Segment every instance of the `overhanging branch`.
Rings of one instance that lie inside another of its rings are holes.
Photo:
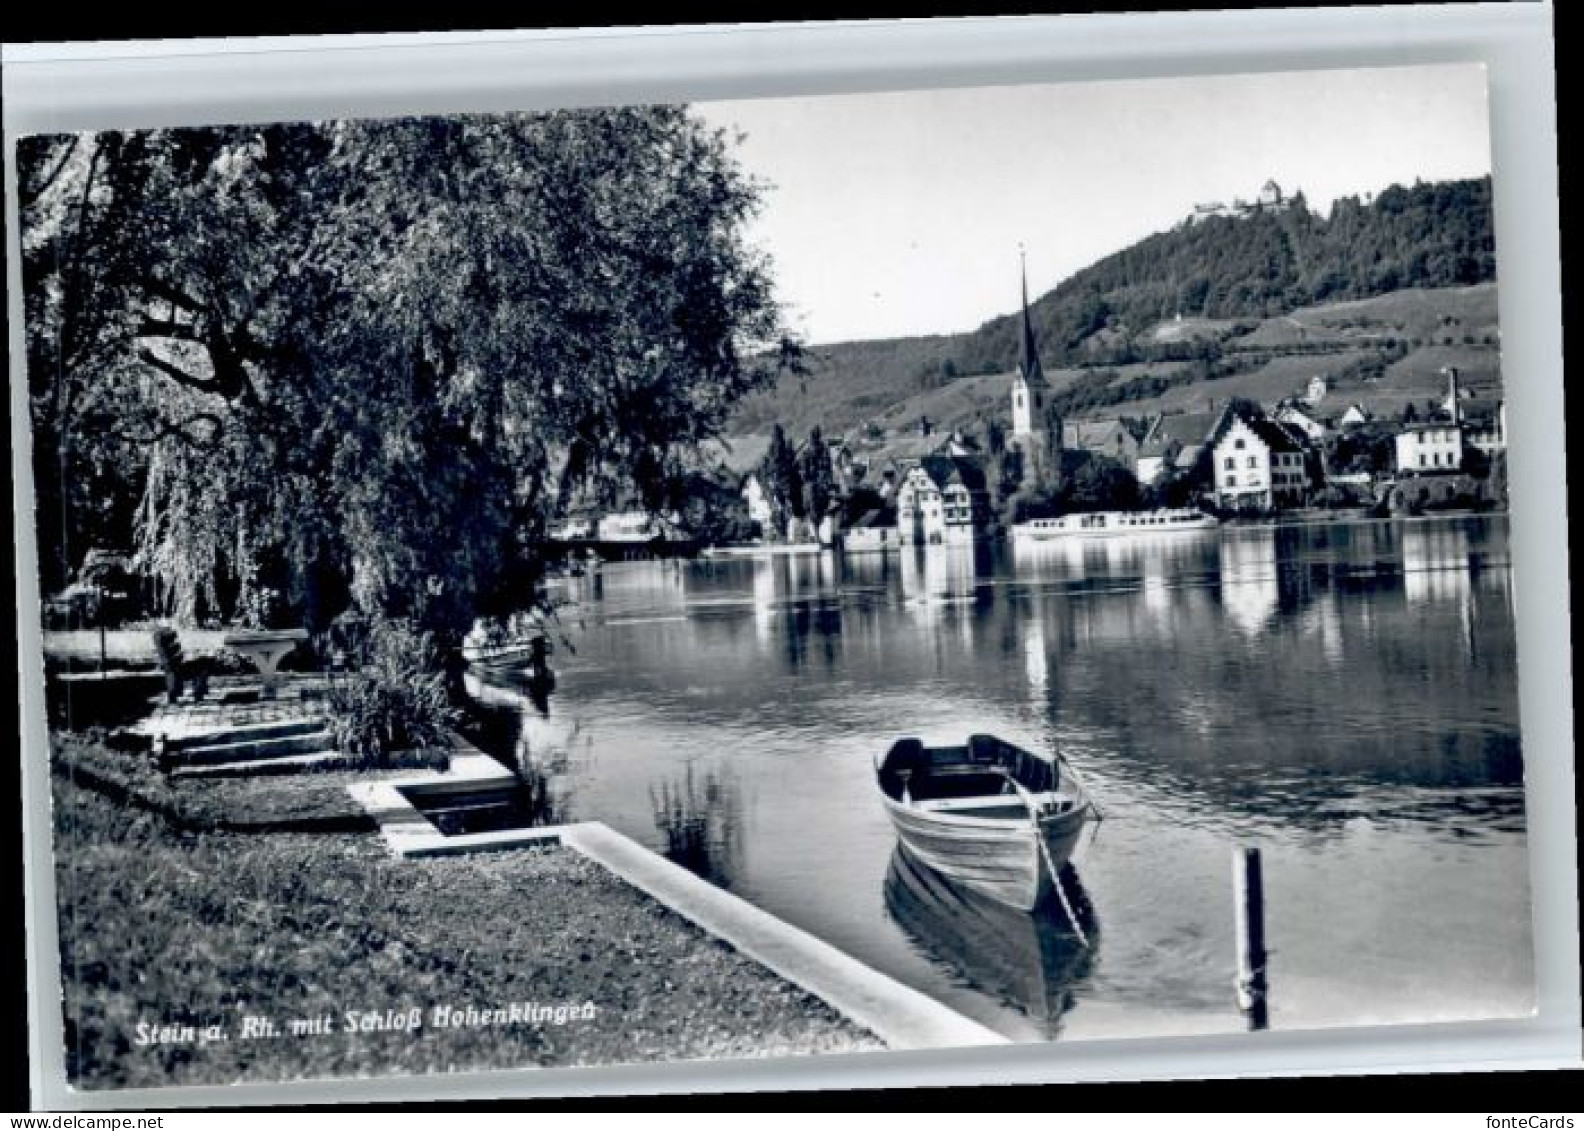
[[[153,337],[173,339],[192,342],[202,341],[195,325],[170,319],[161,319],[146,317],[139,326],[137,332],[140,337]]]
[[[218,395],[222,392],[219,384],[214,381],[197,377],[146,348],[139,352],[139,359],[184,386],[200,391]]]
[[[118,428],[110,428],[110,434],[121,440],[140,445],[151,445],[167,438],[175,437],[200,450],[215,450],[224,431],[224,421],[214,413],[200,412],[176,422],[161,422],[153,432],[141,436]],[[200,423],[207,423],[212,427],[209,436],[205,439],[187,430]]]

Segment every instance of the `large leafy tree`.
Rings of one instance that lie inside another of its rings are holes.
[[[798,474],[802,484],[803,512],[810,521],[817,523],[823,518],[836,493],[835,473],[829,449],[818,426],[816,425],[802,450],[798,463]]]
[[[767,450],[760,467],[760,476],[778,528],[784,532],[788,518],[802,519],[805,514],[802,478],[796,451],[779,423],[773,426]]]
[[[680,503],[700,442],[718,432],[731,405],[797,355],[783,334],[766,261],[742,240],[761,188],[736,167],[727,140],[675,106],[528,115],[167,131],[30,141],[21,147],[36,478],[62,523],[41,512],[41,536],[62,572],[90,541],[135,539],[140,564],[159,581],[172,610],[183,618],[246,607],[260,589],[284,589],[298,614],[322,620],[350,594],[371,614],[409,617],[446,632],[528,597],[537,538],[569,498],[636,495],[656,510]],[[71,486],[101,463],[137,504],[95,516]]]

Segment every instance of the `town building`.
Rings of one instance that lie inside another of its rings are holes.
[[[881,469],[878,481],[875,485],[875,489],[882,500],[889,502],[894,500],[898,482],[898,476],[895,466],[886,466]]]
[[[1080,450],[1114,459],[1137,475],[1140,446],[1138,438],[1118,419],[1104,421],[1064,421],[1061,431],[1063,450]]]
[[[975,459],[935,454],[911,463],[900,474],[895,496],[899,540],[901,545],[924,545],[971,542],[984,534],[989,522],[990,508],[983,469]]]
[[[1474,398],[1463,402],[1462,412],[1465,444],[1491,457],[1507,450],[1506,411],[1505,400],[1498,399]]]
[[[594,520],[587,518],[572,517],[567,519],[549,531],[550,538],[559,541],[577,541],[590,539],[594,532]]]
[[[774,513],[770,500],[758,475],[751,473],[745,477],[741,491],[750,520],[760,526],[762,532],[768,533],[772,530]]]
[[[1409,474],[1446,474],[1462,471],[1464,458],[1464,397],[1459,385],[1457,368],[1445,367],[1449,389],[1440,407],[1446,419],[1412,423],[1402,428],[1395,438],[1397,472]]]
[[[1272,420],[1234,418],[1222,429],[1213,450],[1215,492],[1219,506],[1229,509],[1254,509],[1267,510],[1290,505],[1301,505],[1307,493],[1309,481],[1304,449],[1299,437]]]
[[[1291,429],[1295,429],[1303,434],[1309,443],[1316,444],[1323,442],[1329,431],[1325,424],[1295,405],[1289,404],[1278,409],[1274,416],[1275,421]]]
[[[1323,375],[1316,375],[1310,379],[1305,389],[1302,400],[1311,407],[1317,406],[1329,394],[1331,387],[1331,382],[1329,378]]]
[[[888,507],[881,507],[866,512],[851,523],[843,532],[843,550],[847,553],[875,553],[897,550],[901,546],[896,509]]]
[[[1167,472],[1178,473],[1191,471],[1216,431],[1221,418],[1221,412],[1166,412],[1152,419],[1138,450],[1135,474],[1141,484],[1151,485]]]
[[[644,510],[631,510],[609,513],[599,518],[597,526],[597,540],[608,542],[645,542],[659,539],[686,538],[680,529],[678,516],[674,514],[656,515]]]
[[[1339,426],[1345,428],[1356,427],[1369,423],[1372,419],[1372,415],[1358,403],[1351,403],[1338,419]]]
[[[1176,459],[1183,446],[1180,441],[1168,435],[1149,437],[1140,445],[1135,467],[1135,476],[1141,485],[1150,486],[1157,482],[1168,469],[1174,469]]]
[[[1395,438],[1396,466],[1400,474],[1452,473],[1461,470],[1463,461],[1462,428],[1452,421],[1406,424]]]
[[[1441,404],[1442,412],[1462,429],[1464,446],[1475,448],[1488,456],[1506,450],[1506,422],[1505,401],[1499,397],[1478,396],[1472,390],[1460,385],[1458,369],[1448,366],[1444,370],[1448,378],[1448,392]]]
[[[1354,472],[1328,474],[1326,481],[1328,485],[1352,489],[1358,491],[1365,492],[1373,490],[1376,484],[1375,476],[1367,471],[1356,471]]]

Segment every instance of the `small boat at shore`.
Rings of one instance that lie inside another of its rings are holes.
[[[462,656],[472,668],[494,671],[507,671],[527,665],[533,660],[536,650],[533,642],[516,642],[499,645],[462,645]]]
[[[1200,531],[1217,527],[1220,521],[1214,517],[1192,508],[1139,511],[1076,512],[1053,518],[1042,518],[1016,524],[1010,529],[1014,543],[1030,543],[1071,538],[1104,538]]]
[[[973,735],[961,746],[926,747],[917,737],[898,740],[877,763],[876,771],[884,805],[904,849],[919,862],[971,890],[1019,910],[1030,910],[1052,891],[1057,872],[1070,857],[1084,825],[1093,816],[1093,802],[1073,771],[1059,756],[1031,752],[989,735]]]
[[[460,652],[472,670],[486,673],[519,675],[539,680],[554,680],[547,663],[551,648],[549,636],[541,629],[510,634],[475,632],[463,641]]]

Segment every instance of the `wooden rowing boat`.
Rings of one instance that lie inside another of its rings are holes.
[[[1093,815],[1093,803],[1076,775],[1058,756],[1035,753],[988,735],[972,735],[963,746],[927,747],[915,737],[897,741],[875,767],[885,808],[904,848],[918,861],[967,888],[1019,910],[1031,910],[1053,889],[1054,875],[1072,853],[1084,825]]]

